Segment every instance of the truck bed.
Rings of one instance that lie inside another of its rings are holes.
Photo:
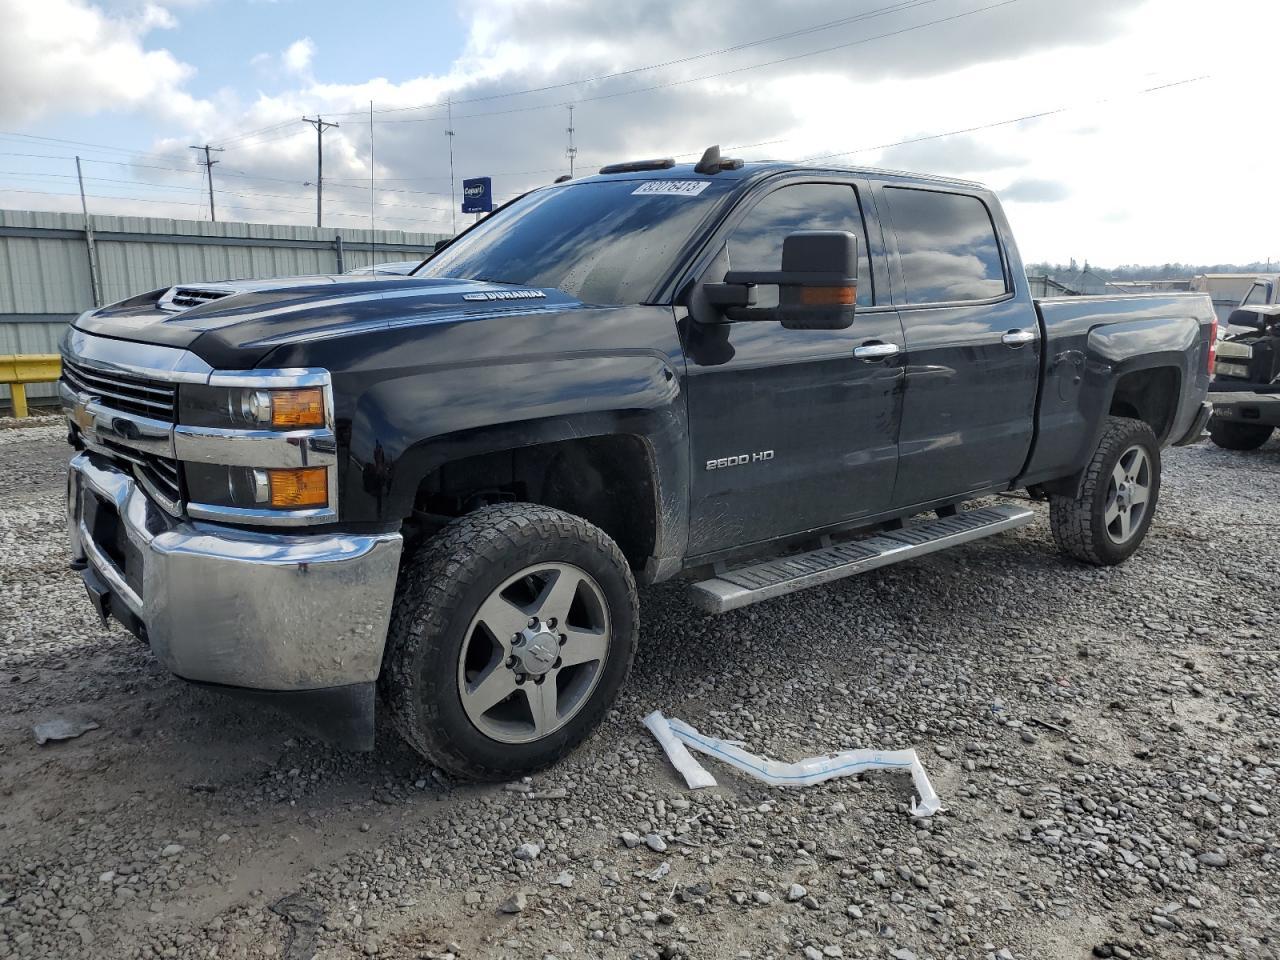
[[[1177,410],[1168,411],[1163,430],[1157,432],[1162,443],[1176,442],[1192,428],[1209,381],[1208,348],[1213,341],[1216,318],[1210,298],[1204,294],[1162,293],[1041,298],[1034,301],[1040,327],[1042,380],[1037,433],[1021,485],[1047,482],[1076,473],[1095,443],[1098,426],[1113,407],[1123,378],[1157,367],[1174,368],[1181,379],[1179,395],[1183,398]]]

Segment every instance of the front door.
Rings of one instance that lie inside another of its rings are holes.
[[[773,189],[730,218],[714,260],[701,276],[701,282],[721,282],[727,270],[779,270],[783,240],[790,232],[816,229],[849,231],[859,238],[858,314],[852,327],[842,330],[787,330],[776,322],[728,323],[695,293],[681,327],[687,354],[687,384],[692,456],[689,555],[703,556],[733,547],[827,526],[885,509],[891,497],[897,462],[897,437],[902,373],[898,358],[904,342],[896,312],[889,305],[878,306],[874,279],[888,277],[882,272],[879,224],[855,182],[790,182]],[[853,351],[865,343],[895,346],[899,354],[859,359]],[[759,306],[777,305],[777,287],[759,289]]]
[[[894,286],[907,347],[898,478],[893,497],[894,508],[921,504],[1006,483],[1020,473],[1032,444],[1041,347],[1035,310],[1026,297],[1014,297],[1007,257],[1003,254],[989,209],[980,198],[960,192],[888,187],[881,192],[896,241],[900,271]]]

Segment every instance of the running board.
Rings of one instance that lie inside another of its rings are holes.
[[[723,572],[710,579],[692,584],[692,599],[695,605],[709,613],[720,613],[952,547],[1029,524],[1036,517],[1032,509],[1008,504],[1001,504],[972,510],[887,532],[869,538],[841,543],[801,554],[770,560]]]

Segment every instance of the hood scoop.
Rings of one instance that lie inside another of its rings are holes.
[[[179,312],[197,307],[231,295],[236,291],[228,289],[182,286],[175,286],[163,293],[155,303],[158,308],[172,312]]]

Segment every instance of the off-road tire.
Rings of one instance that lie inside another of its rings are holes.
[[[1159,442],[1151,429],[1144,421],[1113,416],[1108,418],[1094,455],[1084,472],[1074,495],[1050,494],[1051,529],[1056,544],[1063,553],[1090,565],[1109,566],[1121,563],[1134,553],[1143,541],[1155,514],[1159,498],[1161,465]],[[1137,530],[1124,544],[1117,544],[1108,536],[1105,520],[1108,481],[1120,457],[1134,445],[1141,445],[1151,463],[1152,481],[1148,507]]]
[[[1266,443],[1272,435],[1274,426],[1246,423],[1214,417],[1210,419],[1209,431],[1212,442],[1220,448],[1235,451],[1247,451],[1257,449]]]
[[[629,565],[616,544],[600,528],[565,512],[526,502],[485,507],[451,522],[402,563],[378,688],[387,714],[402,737],[428,761],[457,777],[470,780],[505,780],[551,765],[579,744],[602,719],[629,673],[634,658],[639,618],[636,587]],[[507,578],[533,563],[554,562],[572,563],[590,574],[600,586],[609,607],[612,636],[600,678],[587,702],[567,724],[541,740],[520,744],[502,743],[485,736],[467,718],[457,686],[457,662],[469,623],[486,596]]]

